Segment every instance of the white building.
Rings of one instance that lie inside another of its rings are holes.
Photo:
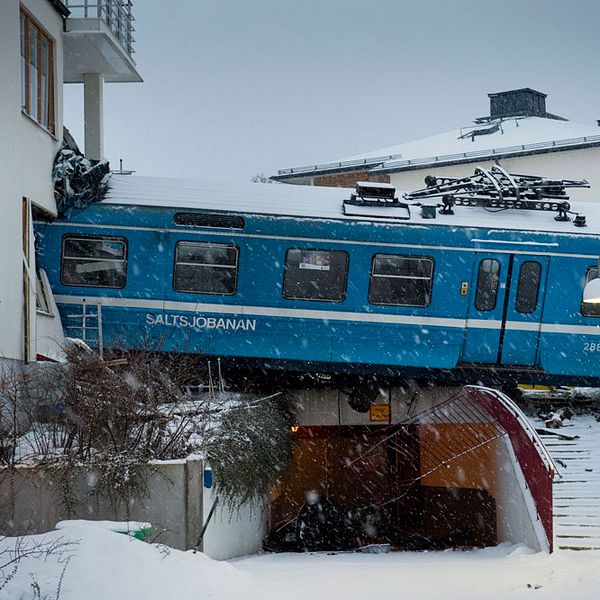
[[[45,284],[44,275],[36,270],[32,219],[55,216],[56,212],[52,180],[52,165],[63,139],[63,109],[62,92],[64,83],[84,83],[86,156],[93,160],[103,159],[102,126],[102,87],[104,81],[141,81],[132,58],[132,3],[128,0],[1,0],[0,6],[0,197],[2,204],[0,229],[0,360],[13,359],[27,362],[59,357],[63,331],[49,287]]]
[[[283,182],[300,184],[353,187],[357,181],[367,180],[391,183],[399,190],[412,191],[425,187],[424,177],[428,175],[439,177],[462,177],[472,175],[476,166],[490,167],[498,161],[505,170],[514,173],[536,175],[559,179],[588,180],[593,191],[582,189],[571,190],[571,199],[579,201],[591,201],[599,197],[600,189],[600,128],[595,124],[579,124],[546,112],[546,94],[528,88],[488,94],[490,101],[490,114],[460,128],[441,134],[321,164],[279,170],[273,179]]]

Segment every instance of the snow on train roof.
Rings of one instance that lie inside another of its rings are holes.
[[[373,216],[352,216],[344,214],[342,202],[355,190],[344,188],[323,187],[283,184],[237,183],[113,174],[109,181],[109,188],[103,203],[110,204],[219,211],[238,213],[328,219],[381,222],[390,220],[410,224],[467,226],[501,229],[517,229],[592,234],[600,234],[600,203],[572,203],[572,210],[586,215],[588,227],[576,228],[572,222],[558,222],[553,219],[556,213],[524,210],[505,210],[498,213],[472,207],[455,207],[455,215],[437,215],[435,219],[422,219],[419,205],[410,206],[410,220],[397,221],[393,216],[381,218],[381,214],[395,209],[383,208],[371,208]]]

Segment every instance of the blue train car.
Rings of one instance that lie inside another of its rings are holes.
[[[555,212],[512,210],[492,212],[476,207],[456,207],[453,214],[441,214],[420,204],[352,207],[345,203],[353,190],[283,185],[227,185],[113,174],[106,199],[83,209],[71,209],[64,218],[36,225],[40,265],[48,275],[67,335],[89,339],[93,326],[82,332],[82,313],[101,305],[103,346],[107,347],[142,348],[217,356],[242,364],[261,368],[419,378],[442,381],[475,382],[490,380],[600,385],[600,310],[597,305],[581,303],[585,284],[597,277],[600,251],[600,206],[586,205],[587,227],[555,220]]]

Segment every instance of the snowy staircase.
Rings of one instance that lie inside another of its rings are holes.
[[[551,435],[542,435],[542,439],[555,462],[562,477],[556,477],[554,484],[554,518],[555,544],[557,548],[579,550],[600,549],[600,423],[591,415],[576,415],[559,429],[553,430],[556,434],[571,437],[578,436],[578,439],[567,439]],[[536,419],[535,427],[544,427],[543,423]]]

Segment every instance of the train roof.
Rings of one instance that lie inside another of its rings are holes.
[[[280,184],[240,183],[111,174],[108,191],[102,204],[179,209],[202,210],[299,218],[332,219],[348,221],[399,222],[413,225],[469,227],[501,229],[558,232],[576,234],[600,234],[600,203],[573,203],[570,210],[587,216],[587,227],[575,227],[573,222],[559,222],[554,219],[555,212],[508,209],[499,211],[488,210],[478,207],[454,207],[454,215],[437,214],[435,219],[422,218],[419,204],[409,202],[410,218],[400,221],[394,216],[397,209],[382,207],[367,207],[361,210],[361,215],[344,214],[343,201],[349,199],[354,189]]]

